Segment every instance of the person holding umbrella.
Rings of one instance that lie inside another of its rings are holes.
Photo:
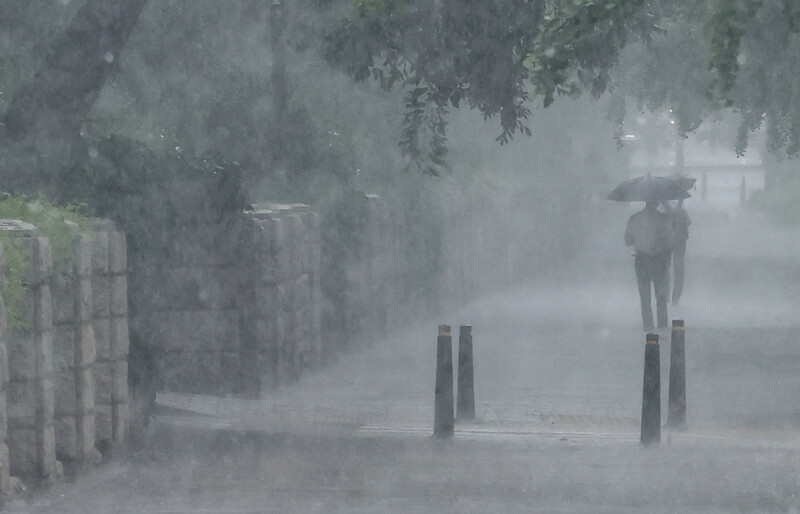
[[[671,223],[675,238],[672,259],[674,280],[672,295],[672,305],[677,306],[679,302],[683,289],[685,270],[685,258],[687,242],[689,235],[689,227],[691,224],[691,220],[687,212],[683,207],[683,200],[679,200],[677,205],[671,212]]]
[[[645,208],[629,217],[624,237],[626,246],[633,246],[635,251],[634,265],[641,304],[642,321],[645,332],[651,332],[655,329],[651,301],[651,284],[656,298],[656,313],[657,329],[666,330],[668,323],[667,305],[669,292],[669,268],[674,241],[669,215],[657,211],[658,204],[675,199],[681,199],[691,196],[677,182],[663,177],[653,177],[649,175],[622,182],[607,198],[618,201],[645,201]]]
[[[672,304],[677,307],[682,294],[685,272],[685,264],[686,244],[689,236],[688,231],[692,221],[683,206],[683,199],[678,199],[677,206],[670,210],[671,223],[675,238],[672,257],[673,279]],[[679,173],[674,173],[666,177],[674,181],[683,189],[688,191],[695,187],[696,179],[692,177],[685,176]]]
[[[634,264],[641,303],[643,325],[646,332],[652,332],[654,328],[651,301],[651,283],[654,290],[656,299],[657,325],[658,329],[667,329],[667,309],[669,282],[669,268],[673,239],[669,217],[657,210],[658,202],[647,201],[643,210],[632,215],[628,221],[624,238],[627,246],[633,246],[635,250]]]

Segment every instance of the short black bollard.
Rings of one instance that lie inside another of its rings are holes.
[[[670,361],[668,403],[668,416],[667,425],[672,428],[684,428],[686,424],[686,392],[685,351],[685,343],[684,320],[673,320],[672,325],[670,355]]]
[[[474,393],[473,364],[473,351],[471,326],[461,325],[459,335],[458,385],[457,392],[457,421],[474,420],[475,416]]]
[[[452,339],[449,325],[440,325],[437,340],[437,356],[435,390],[435,404],[434,437],[452,437],[454,429],[453,373],[452,352]]]
[[[660,392],[660,355],[659,338],[657,334],[647,333],[646,338],[644,365],[644,370],[641,427],[641,444],[646,445],[654,443],[660,443],[661,417]]]

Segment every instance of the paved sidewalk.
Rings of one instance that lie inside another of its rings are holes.
[[[622,227],[609,226],[599,238],[598,262],[604,262],[601,274],[595,262],[557,278],[528,283],[516,290],[498,293],[436,319],[424,320],[347,356],[339,362],[261,400],[224,399],[182,394],[158,394],[159,406],[206,415],[201,418],[163,417],[161,421],[253,430],[307,432],[336,429],[343,433],[421,436],[432,433],[436,332],[439,322],[453,325],[455,362],[459,323],[473,326],[476,406],[476,422],[458,427],[456,437],[558,436],[571,433],[638,439],[645,335],[639,329],[638,298],[625,247],[607,242]],[[673,435],[674,439],[708,441],[718,434],[721,440],[765,441],[792,445],[800,428],[800,403],[795,396],[800,387],[800,347],[794,339],[800,324],[800,287],[785,288],[786,275],[800,274],[800,234],[797,229],[768,228],[757,212],[697,209],[689,258],[686,293],[680,307],[671,306],[670,315],[686,321],[688,432]],[[663,333],[661,346],[662,414],[667,412],[669,333]]]

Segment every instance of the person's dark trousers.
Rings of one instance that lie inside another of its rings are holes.
[[[668,323],[667,316],[667,305],[669,282],[668,269],[671,255],[668,252],[654,256],[638,252],[635,258],[635,268],[641,303],[641,308],[644,331],[653,331],[653,316],[651,304],[651,282],[655,292],[658,328],[666,328]]]
[[[685,268],[685,257],[686,247],[685,242],[678,245],[673,252],[674,282],[672,296],[672,304],[677,305],[680,299],[683,288]]]

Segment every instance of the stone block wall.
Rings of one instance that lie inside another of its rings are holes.
[[[70,265],[53,278],[54,363],[56,380],[55,413],[56,453],[59,459],[83,463],[95,461],[98,457],[95,447],[95,401],[94,372],[96,349],[92,319],[92,262],[91,258],[92,237],[75,233]]]
[[[29,265],[21,278],[26,289],[25,296],[18,305],[25,327],[12,329],[9,333],[8,356],[9,380],[7,392],[8,435],[10,472],[15,475],[35,476],[44,480],[55,478],[57,471],[55,447],[54,412],[53,336],[51,291],[52,267],[52,257],[48,238],[39,237],[35,227],[26,223],[6,220],[0,228],[13,234],[22,250],[25,260]]]
[[[318,364],[322,353],[320,339],[320,252],[319,217],[307,205],[275,205],[246,215],[244,220],[204,224],[186,228],[180,238],[169,243],[171,254],[163,281],[153,293],[166,297],[163,311],[156,316],[150,341],[161,353],[161,373],[165,389],[205,394],[242,394],[255,398],[260,392],[294,380],[302,371]]]
[[[9,382],[9,374],[7,344],[7,322],[6,311],[2,293],[5,286],[5,259],[2,245],[0,243],[0,498],[5,498],[9,490],[10,466],[8,439],[8,405],[7,398]]]
[[[161,311],[155,313],[150,325],[149,341],[158,352],[160,377],[166,390],[191,392],[205,394],[231,394],[239,392],[241,386],[239,348],[241,288],[243,283],[240,250],[243,229],[236,220],[222,220],[218,223],[206,222],[184,227],[178,237],[165,243],[168,251],[167,263],[158,283],[150,284],[152,293],[160,303]]]
[[[23,257],[28,266],[22,275],[23,297],[17,302],[22,324],[5,331],[5,306],[0,303],[0,337],[0,359],[0,495],[6,490],[8,474],[50,482],[62,473],[60,459],[82,466],[96,462],[100,457],[96,446],[107,448],[122,445],[126,438],[128,386],[127,381],[127,271],[125,237],[108,222],[100,221],[96,232],[86,236],[75,233],[69,262],[60,263],[55,272],[49,239],[40,236],[35,226],[15,220],[0,220],[0,228],[15,237],[14,246],[22,249]]]
[[[362,244],[357,258],[348,264],[347,277],[350,288],[347,297],[347,314],[348,338],[383,332],[387,328],[392,305],[395,301],[395,282],[398,277],[396,258],[398,251],[397,235],[387,202],[379,196],[368,193],[365,197],[366,203],[366,216]]]
[[[247,394],[254,397],[261,392],[295,380],[304,370],[318,366],[324,357],[321,339],[321,288],[320,281],[321,261],[320,216],[305,205],[276,205],[252,213],[249,238],[251,246],[247,254],[247,279],[241,290],[246,291],[242,329],[241,353]]]
[[[166,390],[215,395],[237,394],[252,397],[296,380],[304,371],[315,368],[340,349],[335,341],[348,340],[386,329],[395,298],[395,282],[398,277],[396,257],[398,248],[394,219],[385,200],[375,195],[362,195],[366,209],[359,253],[347,265],[347,278],[350,285],[345,302],[346,334],[322,337],[322,244],[320,215],[305,204],[268,204],[238,220],[202,223],[183,228],[180,236],[166,243],[170,255],[168,267],[152,293],[164,298],[163,308],[152,323],[149,342],[158,349],[162,380]]]
[[[124,233],[117,230],[112,222],[106,220],[99,223],[90,238],[91,277],[79,277],[79,281],[89,279],[91,287],[90,317],[95,343],[95,360],[93,368],[94,390],[95,394],[94,403],[96,439],[104,447],[120,445],[125,441],[127,432],[128,392],[128,357],[129,341],[127,311],[127,253]]]

